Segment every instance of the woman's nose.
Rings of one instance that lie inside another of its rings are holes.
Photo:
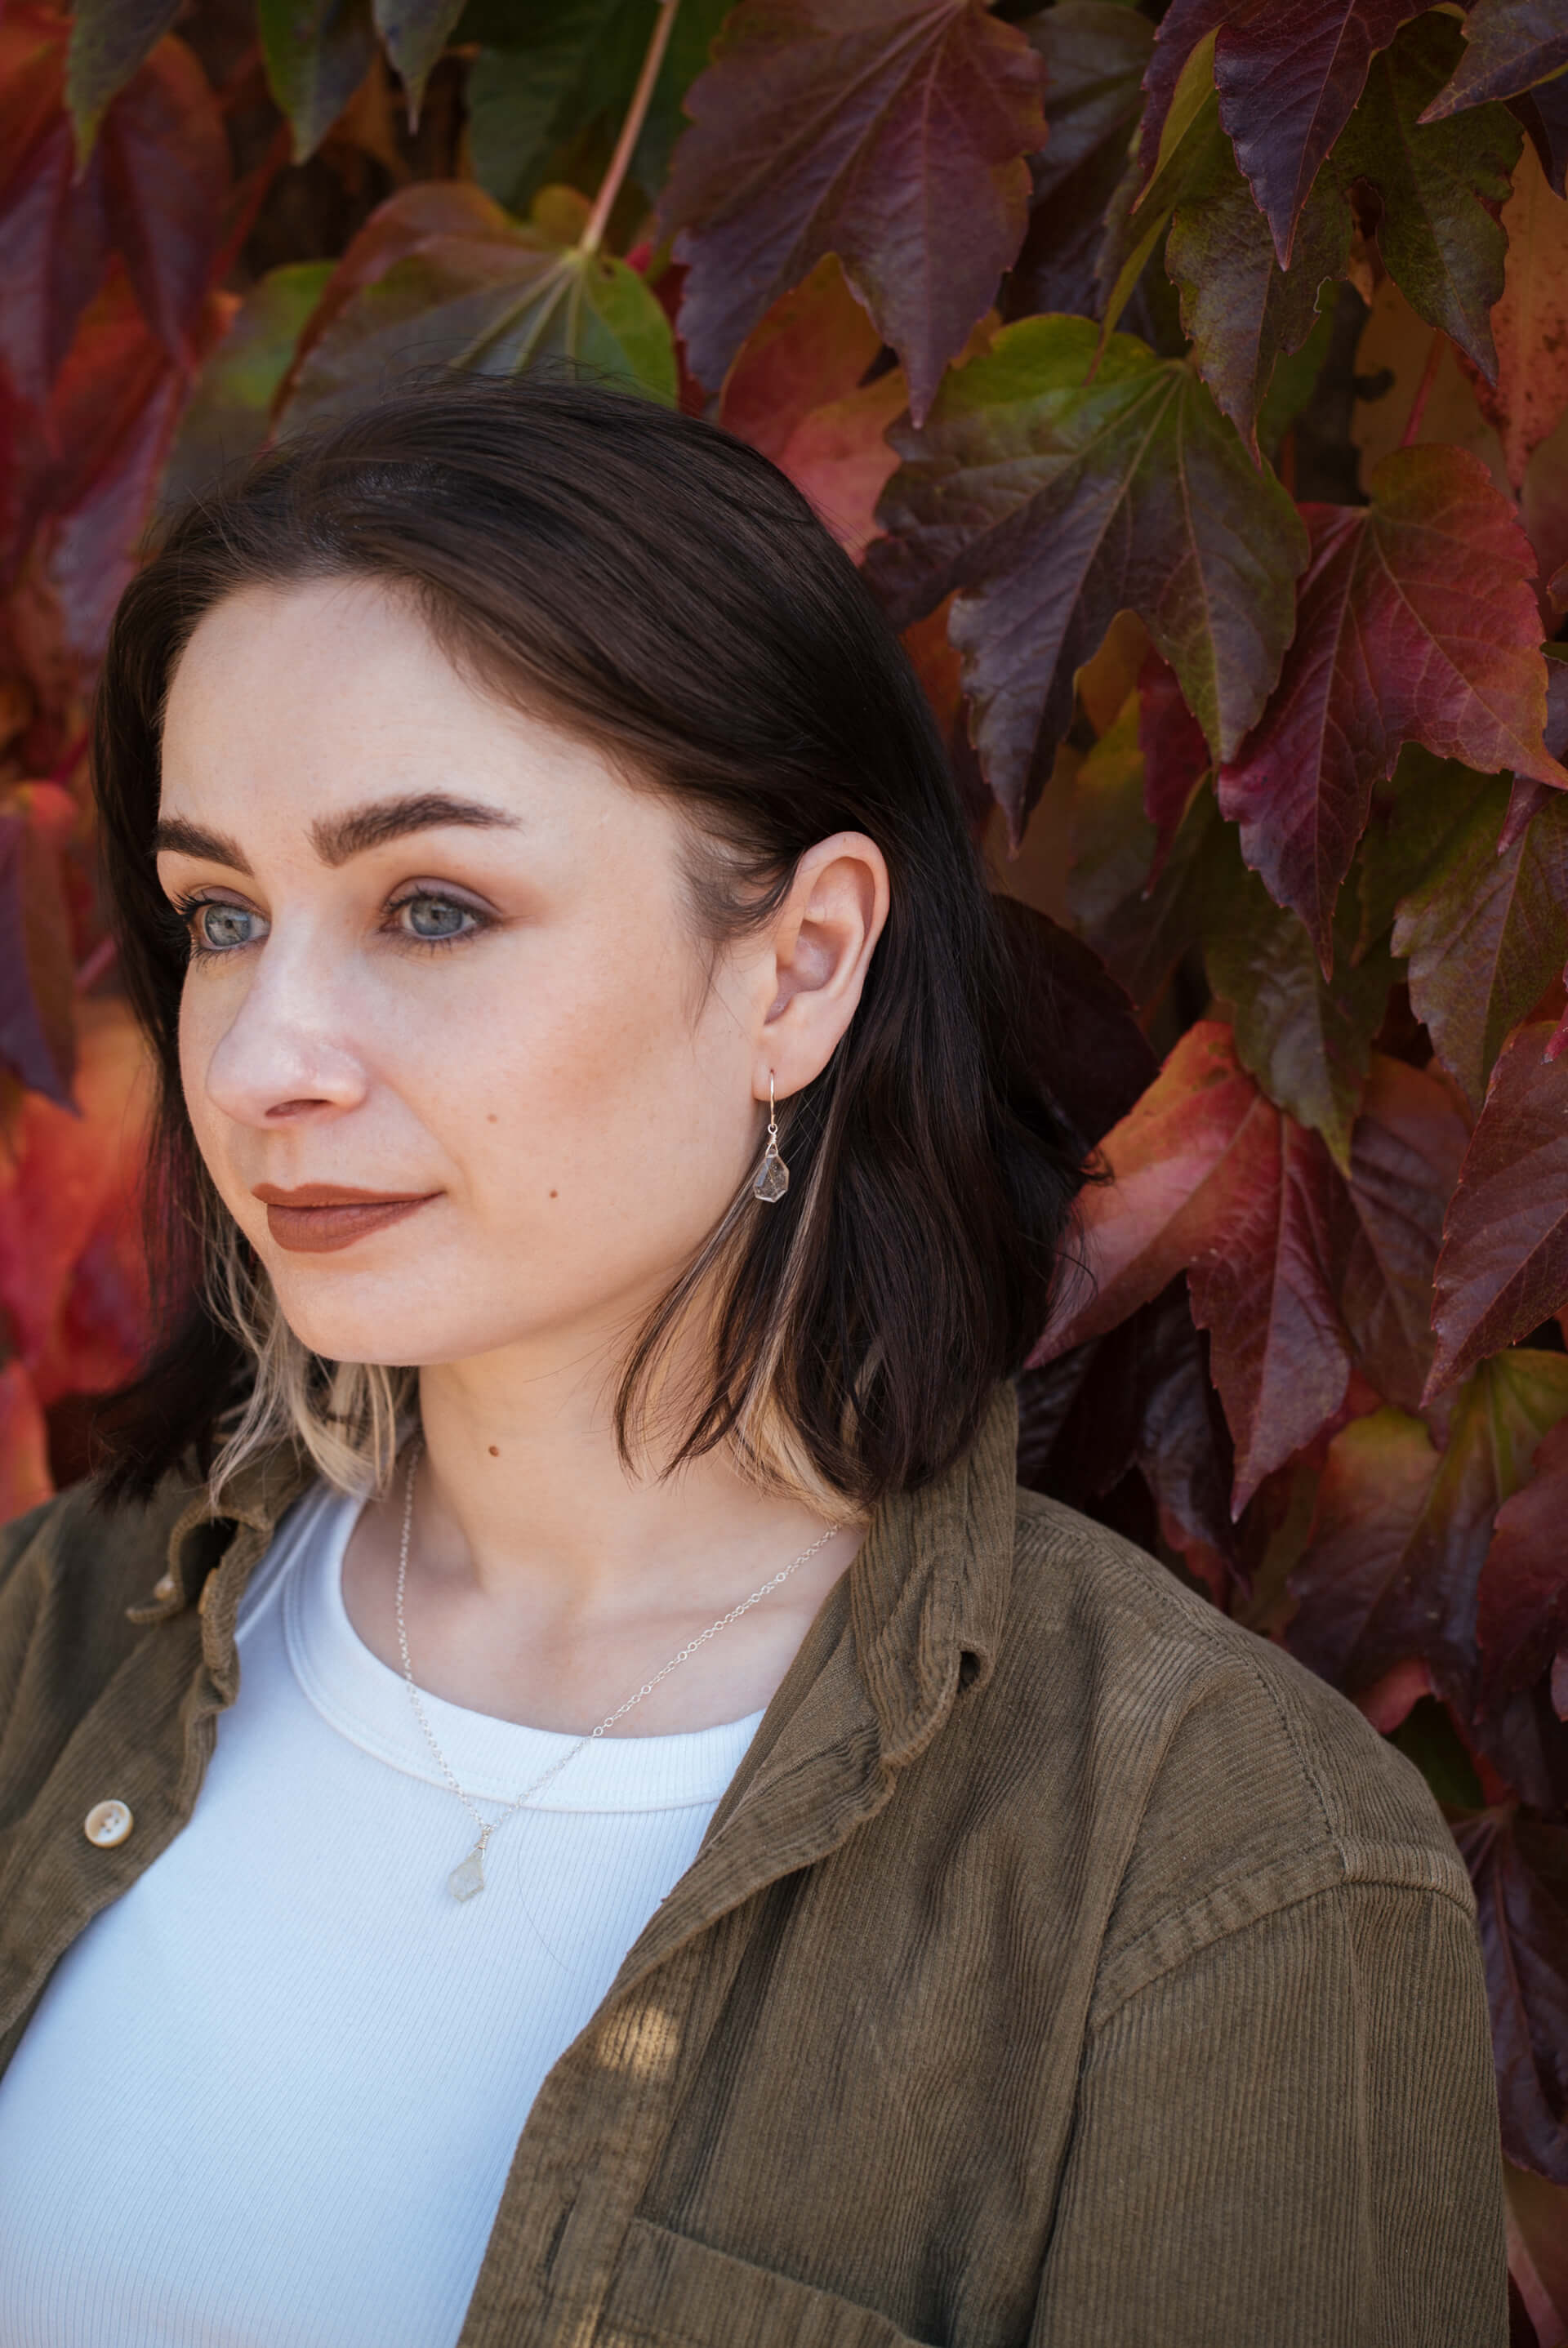
[[[245,1124],[265,1126],[314,1114],[333,1114],[353,1107],[366,1096],[366,1077],[364,1060],[347,1034],[318,959],[308,971],[302,965],[291,971],[280,955],[258,973],[211,1050],[202,1079],[208,1097],[225,1116]]]

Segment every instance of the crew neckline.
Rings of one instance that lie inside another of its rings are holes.
[[[345,1737],[394,1769],[450,1790],[414,1714],[406,1681],[365,1644],[347,1615],[342,1594],[342,1561],[364,1501],[322,1483],[299,1501],[289,1530],[292,1556],[284,1564],[282,1601],[284,1634],[289,1660],[302,1691],[323,1718]],[[604,1736],[584,1746],[524,1807],[565,1812],[655,1810],[714,1803],[723,1794],[764,1715],[760,1709],[740,1719],[700,1730],[645,1736]],[[577,1736],[514,1723],[452,1704],[420,1687],[419,1694],[432,1730],[464,1791],[476,1799],[508,1803],[578,1742]]]

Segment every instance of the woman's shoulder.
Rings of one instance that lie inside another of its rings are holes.
[[[1084,1790],[1083,1833],[1122,1849],[1113,1936],[1121,1952],[1115,1986],[1125,1994],[1212,1940],[1295,1903],[1363,1887],[1372,1898],[1401,1893],[1449,1900],[1474,1914],[1469,1876],[1421,1774],[1340,1694],[1275,1643],[1230,1619],[1137,1546],[1064,1505],[1019,1490],[1013,1583],[995,1693],[1017,1721],[1036,1721],[1053,1779],[1066,1769]]]
[[[170,1471],[146,1499],[108,1507],[95,1478],[78,1480],[0,1527],[0,1645],[8,1645],[45,1603],[66,1603],[80,1630],[88,1630],[87,1613],[119,1618],[127,1605],[153,1599],[153,1586],[165,1570],[170,1537],[180,1518],[203,1487],[189,1477]]]

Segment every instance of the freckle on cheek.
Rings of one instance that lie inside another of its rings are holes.
[[[499,1121],[498,1114],[494,1112],[487,1113],[487,1121],[494,1123]]]
[[[555,1189],[552,1189],[548,1194],[552,1200],[558,1196],[558,1192]]]

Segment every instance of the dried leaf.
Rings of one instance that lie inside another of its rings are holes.
[[[1476,1362],[1530,1334],[1568,1301],[1568,1065],[1542,1058],[1551,1023],[1540,1022],[1517,1029],[1498,1059],[1449,1214],[1438,1270],[1433,1320],[1439,1342],[1428,1391],[1438,1395]]]
[[[1016,840],[1046,778],[1072,713],[1074,672],[1096,651],[1119,609],[1141,616],[1218,756],[1229,755],[1264,705],[1291,633],[1294,579],[1307,551],[1293,506],[1270,472],[1256,470],[1190,368],[1157,359],[1132,337],[1112,336],[1090,381],[1098,336],[1089,321],[1059,317],[1022,321],[1001,331],[989,352],[948,378],[924,431],[889,435],[905,460],[882,498],[877,520],[892,535],[871,549],[866,572],[903,626],[957,588],[949,633],[964,655],[975,743]]]
[[[1486,771],[1503,767],[1563,788],[1568,777],[1542,747],[1546,694],[1528,541],[1479,460],[1456,448],[1417,447],[1397,451],[1376,469],[1368,508],[1308,507],[1313,558],[1299,592],[1297,626],[1276,691],[1261,722],[1218,778],[1221,808],[1241,825],[1243,852],[1279,903],[1292,906],[1307,923],[1327,970],[1335,901],[1368,816],[1373,785],[1389,775],[1407,740]],[[1475,626],[1478,608],[1488,614],[1484,635]]]
[[[1016,259],[1026,225],[1030,178],[1025,158],[1046,142],[1039,59],[1019,31],[968,0],[742,0],[726,20],[710,66],[686,97],[693,125],[678,146],[660,206],[661,229],[688,270],[679,323],[695,374],[710,386],[719,384],[745,337],[775,299],[833,250],[884,339],[903,358],[915,421],[926,415],[945,368],[994,301],[1000,277]]]
[[[1510,479],[1518,490],[1532,451],[1551,435],[1568,410],[1568,203],[1551,191],[1533,147],[1527,145],[1514,174],[1512,191],[1501,217],[1509,242],[1503,291],[1491,317],[1499,360],[1494,386],[1479,379],[1475,388],[1482,411],[1500,432]]]

